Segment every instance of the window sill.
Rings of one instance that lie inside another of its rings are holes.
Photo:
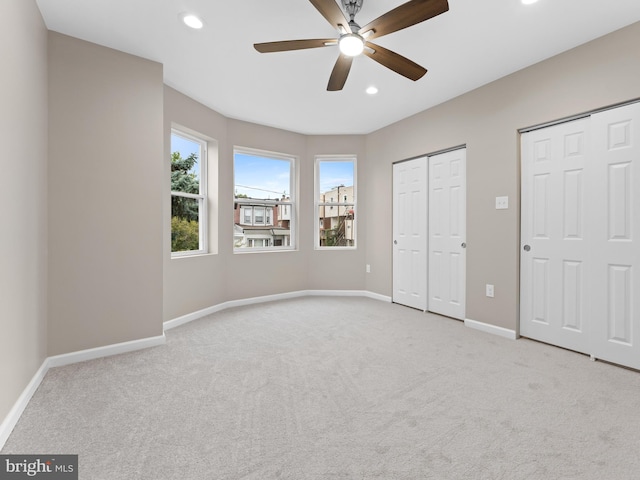
[[[271,248],[267,249],[261,248],[243,248],[239,249],[234,249],[233,254],[246,254],[269,253],[278,253],[293,252],[297,252],[299,249],[287,248],[279,249]]]
[[[188,253],[177,255],[172,254],[171,256],[171,260],[187,259],[192,258],[204,257],[213,256],[217,256],[217,253],[213,253],[209,252],[210,253],[197,252],[199,253]]]

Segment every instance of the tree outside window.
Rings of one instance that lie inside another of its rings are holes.
[[[207,150],[205,141],[177,130],[172,130],[171,138],[171,251],[173,256],[206,252],[206,168]]]

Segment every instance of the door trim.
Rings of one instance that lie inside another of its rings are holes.
[[[640,102],[640,97],[634,99],[614,104],[566,117],[539,124],[534,125],[517,129],[520,135],[533,131],[581,119],[591,116],[595,114],[621,107],[631,105]]]
[[[457,150],[467,148],[467,144],[461,144],[456,146],[434,151],[424,154],[415,156],[392,162],[392,166],[398,164],[409,161],[414,160],[419,158],[430,157],[444,153],[448,153],[448,152]]]

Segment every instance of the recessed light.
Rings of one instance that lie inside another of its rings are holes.
[[[539,0],[521,0],[522,4],[527,5],[533,4],[537,2]]]
[[[182,21],[189,27],[195,29],[199,29],[203,28],[203,23],[201,19],[195,15],[193,14],[182,14],[181,17],[182,17]]]
[[[374,95],[378,93],[378,88],[377,88],[374,86],[370,86],[366,89],[366,93],[370,95]]]

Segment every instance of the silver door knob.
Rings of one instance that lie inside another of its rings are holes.
[[[526,244],[528,245],[524,245],[523,249],[527,252],[531,250],[531,249],[530,245]]]
[[[461,245],[461,246],[463,249],[466,248],[467,245],[466,242],[463,242]]]
[[[394,240],[394,244],[397,245],[398,241],[397,243],[397,240]]]

